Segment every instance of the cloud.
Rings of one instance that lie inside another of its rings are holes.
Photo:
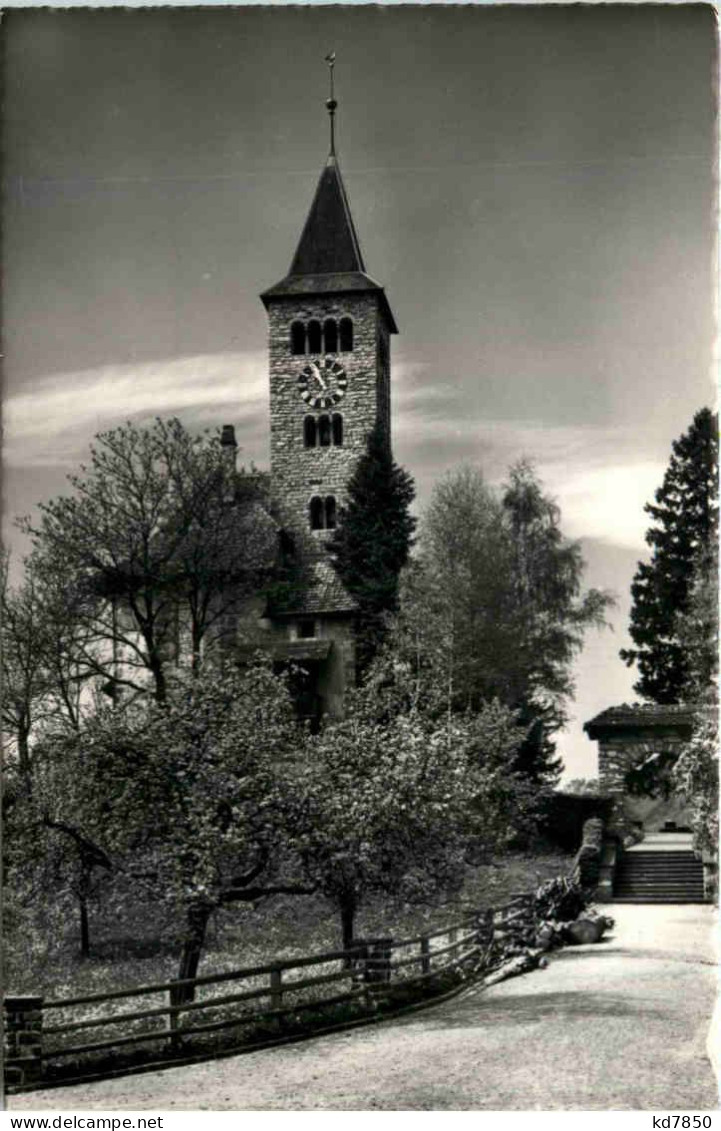
[[[395,373],[394,442],[399,459],[415,474],[421,510],[430,495],[434,482],[446,471],[463,463],[480,466],[489,482],[499,487],[506,477],[509,466],[523,456],[531,459],[547,491],[556,498],[561,508],[564,533],[573,538],[592,538],[608,544],[637,550],[643,548],[648,519],[643,508],[661,482],[665,467],[652,440],[644,451],[637,429],[631,426],[547,424],[527,419],[481,419],[465,405],[457,385],[441,380],[423,380],[423,365],[400,362]]]
[[[564,532],[574,538],[595,538],[605,543],[640,550],[646,546],[644,536],[649,524],[649,518],[644,511],[644,506],[653,496],[663,477],[665,465],[655,462],[639,462],[629,464],[611,465],[591,470],[572,468],[563,480],[547,476],[547,484],[557,496],[562,510]]]
[[[195,356],[140,364],[113,365],[77,372],[56,374],[38,380],[30,389],[6,399],[4,409],[4,462],[11,467],[37,467],[76,464],[92,435],[124,420],[158,416],[182,415],[185,423],[196,426],[215,426],[226,421],[239,422],[252,441],[259,430],[263,436],[267,427],[267,363],[263,351]],[[257,459],[255,449],[248,454]]]
[[[481,466],[490,483],[502,484],[509,466],[522,456],[531,457],[548,491],[556,497],[562,509],[564,533],[573,538],[593,538],[612,545],[641,549],[648,521],[642,508],[661,481],[665,465],[639,449],[639,432],[632,427],[549,425],[526,419],[483,419],[465,403],[458,385],[429,372],[429,364],[400,359],[394,369],[394,442],[398,458],[415,474],[421,509],[431,492],[434,482],[447,470],[464,462]],[[236,423],[243,460],[267,463],[268,409],[267,361],[265,351],[204,355],[139,364],[115,365],[44,377],[27,390],[5,400],[4,460],[7,468],[75,467],[83,459],[91,436],[124,420],[179,415],[188,427],[215,427],[227,421]]]

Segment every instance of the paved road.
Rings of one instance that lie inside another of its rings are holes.
[[[716,913],[706,906],[619,906],[608,909],[617,919],[616,931],[599,945],[567,949],[551,957],[550,966],[483,991],[472,990],[443,1005],[396,1021],[299,1044],[197,1066],[11,1098],[12,1110],[144,1110],[478,1109],[483,1110],[611,1109],[668,1111],[715,1110],[719,1096],[705,1045],[718,984],[711,936]]]

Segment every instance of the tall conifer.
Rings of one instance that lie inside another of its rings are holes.
[[[383,429],[378,424],[369,435],[366,451],[359,461],[348,486],[348,503],[340,512],[338,524],[329,547],[334,567],[345,587],[358,603],[357,666],[359,677],[364,673],[385,637],[387,615],[398,611],[398,576],[409,557],[416,521],[408,511],[416,493],[412,477],[394,461]]]
[[[650,562],[640,562],[631,587],[632,601],[630,632],[635,647],[622,650],[620,656],[629,665],[636,663],[640,677],[634,688],[644,698],[660,704],[675,704],[693,696],[691,667],[680,629],[683,616],[688,613],[691,592],[699,571],[711,568],[718,524],[718,420],[707,407],[696,414],[688,431],[673,443],[671,459],[662,484],[655,494],[655,503],[644,508],[654,521],[645,536],[652,551]]]

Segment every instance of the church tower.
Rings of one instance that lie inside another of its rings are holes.
[[[336,155],[334,130],[333,63],[330,57],[331,97],[326,103],[330,118],[330,149],[287,276],[261,294],[269,320],[270,427],[270,478],[277,519],[304,556],[309,576],[300,605],[273,611],[273,622],[294,648],[304,641],[303,664],[311,664],[317,713],[341,713],[345,690],[354,680],[354,601],[344,589],[330,562],[326,544],[347,499],[347,487],[371,430],[379,423],[390,447],[390,336],[398,331],[382,286],[367,274]]]
[[[339,508],[346,502],[346,486],[360,455],[365,451],[367,435],[379,421],[390,445],[390,335],[398,331],[383,289],[366,271],[335,151],[334,136],[335,99],[327,100],[331,127],[331,146],[288,275],[261,295],[269,317],[271,480],[280,513],[291,528],[307,531],[321,552],[329,530],[334,529]]]

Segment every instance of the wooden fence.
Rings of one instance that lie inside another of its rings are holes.
[[[483,967],[494,938],[532,897],[520,896],[504,907],[469,914],[434,931],[398,941],[390,938],[362,939],[349,951],[340,950],[209,975],[63,999],[5,998],[6,1019],[11,1018],[14,1043],[6,1058],[6,1085],[16,1090],[60,1077],[67,1081],[123,1063],[131,1067],[149,1061],[181,1059],[191,1052],[212,1054],[204,1039],[228,1033],[237,1046],[333,1023],[333,1007],[346,1007],[344,1018],[376,1012],[382,1000],[397,996],[400,987],[421,987],[444,975],[469,973]],[[23,1007],[35,1020],[23,1026]]]

